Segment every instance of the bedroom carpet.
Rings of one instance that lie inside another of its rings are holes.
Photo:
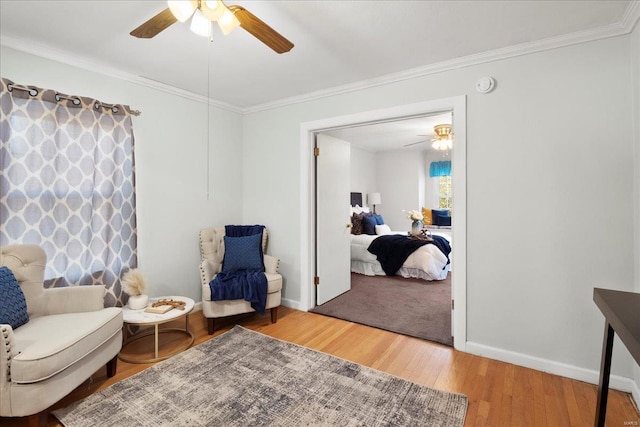
[[[134,375],[65,408],[55,411],[54,415],[67,427],[104,426],[284,426],[418,426],[463,427],[468,401],[467,396],[432,389],[371,368],[236,326],[229,331]]]
[[[313,312],[362,324],[451,346],[453,342],[451,334],[451,272],[444,281],[427,281],[396,276],[367,276],[351,273],[351,290],[311,310]]]

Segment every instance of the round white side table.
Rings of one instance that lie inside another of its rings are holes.
[[[191,298],[180,296],[163,296],[149,299],[148,308],[156,301],[171,299],[177,301],[182,301],[186,304],[183,310],[174,308],[162,314],[145,312],[144,309],[133,310],[126,306],[122,309],[124,324],[124,340],[122,350],[132,342],[154,334],[154,358],[138,358],[120,353],[119,358],[125,362],[134,363],[151,363],[166,359],[189,348],[194,343],[194,337],[192,333],[189,329],[189,314],[193,310],[195,303]],[[159,350],[159,335],[162,333],[180,333],[189,337],[187,344],[169,353],[160,355]],[[181,318],[185,317],[185,325],[184,329],[178,328],[168,328],[160,329],[159,325]],[[131,334],[129,330],[131,326],[153,326],[153,330],[140,332]]]

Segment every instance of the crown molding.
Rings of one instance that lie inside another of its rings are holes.
[[[247,107],[242,107],[227,103],[168,85],[145,77],[124,72],[105,64],[98,63],[62,50],[36,43],[5,36],[0,41],[0,45],[87,70],[120,79],[146,87],[241,114],[248,114],[357,91],[452,70],[529,54],[623,35],[631,33],[640,19],[640,0],[632,0],[620,21],[612,24],[565,35],[507,47],[478,54],[466,56],[365,80]]]
[[[640,19],[640,0],[633,0],[629,5],[620,21],[616,23],[591,29],[536,41],[512,46],[432,64],[382,76],[376,78],[312,92],[305,94],[247,107],[242,110],[244,114],[252,113],[281,107],[361,90],[406,80],[471,66],[568,46],[629,34]]]
[[[110,77],[112,77],[180,97],[241,114],[243,113],[243,108],[211,98],[210,98],[141,76],[125,72],[116,68],[112,67],[107,64],[92,61],[80,56],[71,54],[66,51],[54,48],[41,44],[7,36],[1,36],[0,45],[2,46],[38,56],[47,59],[73,66]]]

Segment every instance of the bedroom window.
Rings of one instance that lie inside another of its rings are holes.
[[[0,83],[0,106],[3,112],[0,125],[0,246],[29,243],[41,246],[46,254],[45,287],[102,284],[106,285],[105,305],[122,305],[122,292],[119,278],[124,270],[137,266],[137,241],[134,166],[134,140],[130,108],[124,105],[109,105],[90,98],[64,95],[52,90],[18,85],[3,77]]]
[[[439,181],[439,209],[451,209],[452,203],[452,191],[451,176],[449,175],[447,176],[442,176],[438,177]]]
[[[431,186],[432,190],[430,191],[431,195],[429,199],[431,206],[437,205],[438,209],[445,209],[450,210],[452,205],[452,191],[451,168],[451,161],[438,161],[436,162],[431,162],[429,168],[429,176],[432,182]]]

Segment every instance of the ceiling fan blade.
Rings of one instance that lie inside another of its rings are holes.
[[[240,21],[241,27],[279,54],[287,52],[293,48],[293,44],[265,23],[250,12],[241,6],[233,5],[228,7]]]
[[[403,145],[403,147],[407,147],[423,143],[428,142],[427,140],[424,140],[416,142]]]
[[[167,8],[150,19],[132,31],[131,31],[130,35],[140,38],[152,38],[165,29],[177,21],[177,20],[169,8]]]

